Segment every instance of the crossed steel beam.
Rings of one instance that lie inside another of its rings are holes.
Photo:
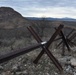
[[[67,38],[68,40],[68,37],[74,32],[74,28],[65,38],[66,39]],[[63,42],[63,39],[57,46],[56,48],[60,46]],[[71,41],[73,39],[71,36]]]
[[[3,55],[0,55],[0,63],[2,63],[9,60],[21,55],[22,55],[29,52],[41,47],[42,49],[41,53],[39,54],[37,58],[34,62],[35,63],[39,62],[38,61],[44,53],[45,52],[52,61],[56,67],[57,67],[60,72],[64,71],[63,70],[63,69],[60,63],[59,62],[53,55],[49,50],[48,47],[49,49],[49,47],[55,39],[58,34],[59,36],[59,34],[63,27],[63,25],[60,25],[52,36],[49,40],[50,41],[44,42],[43,42],[39,36],[37,34],[32,27],[28,27],[29,30],[37,41],[39,43],[32,46],[29,46],[24,48],[12,51]]]
[[[49,40],[50,41],[46,41],[48,42],[43,46],[42,45],[42,50],[38,56],[34,61],[35,64],[37,64],[39,60],[44,53],[45,52],[47,54],[54,64],[59,70],[61,72],[63,69],[59,62],[58,61],[49,50],[48,47],[49,49],[49,47],[55,39],[58,34],[59,36],[59,34],[63,27],[63,25],[60,25],[52,36]],[[40,38],[38,34],[37,36],[37,34],[31,26],[27,27],[28,29],[31,33],[38,43],[42,42],[41,38]]]
[[[64,47],[65,45],[70,53],[71,50],[69,46],[68,42],[65,36],[64,35],[63,31],[61,29],[59,36],[62,38],[59,38],[63,40],[58,44],[58,46],[56,48],[60,45],[61,45],[62,42],[63,44],[62,54],[63,56],[65,52]],[[70,37],[69,36],[71,33],[66,36]],[[56,28],[55,27],[55,29],[56,29]],[[59,40],[59,39],[58,38],[58,40]]]
[[[72,43],[71,40],[72,40],[76,37],[76,33],[73,34],[69,39],[65,37],[62,31],[63,25],[59,25],[59,26],[56,30],[52,36],[49,40],[50,41],[45,41],[43,42],[39,36],[38,34],[37,36],[37,34],[31,26],[27,27],[28,29],[34,37],[38,43],[39,44],[35,44],[35,45],[24,48],[23,49],[15,50],[3,55],[0,55],[0,63],[2,63],[9,60],[21,55],[22,55],[29,52],[41,47],[42,49],[42,50],[38,56],[34,61],[35,64],[37,64],[39,60],[44,53],[46,53],[50,59],[51,59],[54,64],[58,69],[61,73],[63,70],[63,69],[60,63],[59,62],[53,55],[49,49],[49,47],[52,43],[54,41],[58,40],[62,38],[62,40],[59,45],[61,45],[63,42],[64,46],[68,47],[67,48],[69,52],[70,50],[68,43],[70,42],[75,45],[76,45],[73,41]],[[60,35],[62,37],[57,39],[56,39],[57,35]],[[72,31],[66,36],[69,37],[70,35],[73,31]],[[63,52],[64,54],[64,51]]]
[[[76,46],[76,44],[74,42],[72,42],[73,39],[75,39],[76,36],[76,33],[73,33],[75,31],[74,29],[68,35],[64,36],[68,46],[69,46],[69,48],[67,47],[68,51],[70,51],[70,47],[72,47],[72,46]],[[65,45],[63,40],[57,46],[56,48],[58,48],[61,44],[63,44],[63,47],[62,47],[63,49],[62,49],[62,55],[65,55],[65,47],[66,45]],[[63,32],[62,33],[63,33]],[[72,33],[73,33],[73,34]],[[71,34],[72,34],[72,35]],[[70,35],[71,35],[71,36]]]
[[[74,46],[76,46],[76,43],[72,42],[72,40],[74,40],[76,36],[76,33],[72,34],[69,38],[66,38],[67,41],[71,47]]]
[[[46,47],[47,49],[50,45],[51,44],[53,43],[51,42],[58,40],[62,38],[62,39],[68,50],[69,52],[70,50],[70,48],[67,42],[67,40],[66,40],[61,28],[57,28],[59,29],[56,29],[55,33],[54,33],[48,42],[50,43],[47,43]],[[31,26],[29,27],[28,28],[28,29],[34,37],[38,43],[43,41],[40,39],[42,38],[40,38]],[[35,60],[34,63],[37,64],[39,60],[44,53],[45,52],[44,49],[43,49]],[[59,35],[62,37],[60,38],[55,39],[58,34]],[[62,49],[62,54],[64,54],[64,51]],[[59,31],[58,32],[58,30],[59,30]]]

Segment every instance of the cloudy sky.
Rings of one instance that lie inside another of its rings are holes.
[[[11,7],[23,15],[23,16],[28,17],[53,17],[58,18],[67,17],[76,18],[76,0],[0,0],[0,7],[4,6],[9,7]]]

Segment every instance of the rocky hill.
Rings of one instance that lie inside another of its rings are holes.
[[[8,7],[0,7],[0,43],[1,41],[0,50],[0,55],[2,55],[8,53],[8,52],[13,50],[15,51],[17,49],[21,49],[27,46],[32,45],[37,42],[31,38],[30,39],[30,35],[26,27],[29,25],[32,25],[36,30],[40,34],[44,36],[50,36],[51,36],[53,32],[54,33],[53,31],[55,31],[54,26],[56,27],[57,26],[60,24],[63,24],[67,26],[69,25],[72,26],[72,25],[76,27],[76,22],[69,22],[53,21],[47,21],[43,19],[44,20],[38,21],[30,21],[25,18],[22,17],[22,15],[13,9]],[[59,44],[58,40],[56,44],[56,42],[51,45],[49,49],[50,49],[53,54],[58,60],[62,66],[63,68],[63,74],[61,74],[51,61],[49,59],[47,56],[48,55],[45,55],[42,57],[37,65],[32,63],[34,62],[33,61],[38,54],[39,54],[41,50],[39,47],[39,50],[36,50],[27,54],[23,55],[11,60],[4,63],[0,64],[0,75],[51,75],[49,74],[54,75],[76,75],[76,64],[75,62],[75,65],[71,64],[74,62],[72,61],[76,62],[76,49],[74,46],[74,48],[70,48],[72,49],[70,53],[68,52],[67,51],[65,47],[65,49],[66,53],[65,51],[65,57],[61,56],[61,51],[62,51],[60,47],[60,49],[56,49],[57,44]],[[14,38],[14,37],[18,39],[16,39],[12,39],[12,40],[8,38]],[[28,40],[26,37],[26,36],[28,37],[29,36]],[[46,37],[44,39],[46,38],[48,37]],[[19,39],[17,38],[21,38]],[[43,37],[42,39],[43,41]],[[51,38],[49,37],[48,38]]]
[[[51,32],[51,34],[55,31],[53,27],[59,26],[60,24],[64,24],[66,28],[67,27],[71,26],[71,27],[76,29],[76,22],[74,21],[75,22],[71,21],[72,22],[68,21],[49,21],[44,18],[41,20],[33,20],[33,21],[28,19],[28,18],[23,17],[20,13],[16,11],[12,8],[8,7],[0,7],[0,39],[7,38],[11,38],[16,37],[17,38],[26,37],[30,37],[30,34],[28,30],[27,31],[27,26],[31,25],[35,28],[39,35],[40,34],[42,36],[47,36],[48,34],[48,37]]]
[[[28,21],[26,18],[25,18],[19,13],[12,8],[8,7],[0,7],[0,38],[5,38],[18,37],[16,38],[24,36],[28,36],[27,32],[28,32],[26,27],[29,25],[30,25],[29,19]],[[8,34],[9,34],[9,35],[8,36]],[[24,34],[24,35],[23,36],[23,34]]]
[[[0,7],[0,28],[8,28],[9,29],[10,28],[21,27],[29,24],[27,20],[27,18],[26,20],[23,16],[22,18],[22,15],[13,9],[9,7]]]

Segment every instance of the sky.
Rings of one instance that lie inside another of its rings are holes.
[[[0,0],[0,7],[4,7],[2,6],[6,7],[10,7],[14,9],[15,11],[19,12],[22,16],[27,17],[46,17],[61,18],[68,17],[72,18],[76,18],[76,0]]]

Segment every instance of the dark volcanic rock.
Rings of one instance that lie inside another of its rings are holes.
[[[26,27],[30,25],[29,19],[28,21],[26,18],[25,18],[19,13],[13,9],[9,7],[0,7],[0,35],[1,37],[0,38],[9,38],[13,37],[11,38],[15,37],[19,38],[20,37],[28,36],[30,34],[26,34],[28,33],[28,31]],[[8,34],[9,34],[9,35],[8,36]]]
[[[26,27],[29,23],[27,19],[26,19],[19,13],[13,9],[9,7],[0,7],[0,28],[10,28],[21,27],[26,25]]]
[[[9,7],[0,7],[0,18],[5,19],[3,18],[10,17],[8,18],[13,17],[22,17],[21,14],[20,14],[16,11],[13,9]]]

